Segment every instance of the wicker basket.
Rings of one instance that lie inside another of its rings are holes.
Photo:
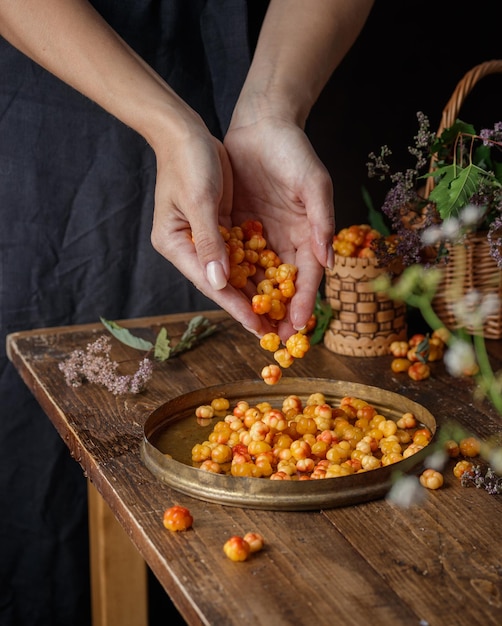
[[[432,303],[435,312],[447,328],[454,329],[459,327],[453,308],[456,301],[468,292],[474,290],[483,295],[491,293],[497,294],[499,298],[499,306],[497,311],[488,316],[484,324],[483,336],[488,339],[500,339],[502,335],[502,275],[490,253],[489,245],[485,234],[478,233],[467,236],[463,245],[449,246],[448,262],[444,267],[444,275],[436,296]],[[466,331],[472,334],[480,331],[472,327],[466,327]]]
[[[334,315],[324,336],[324,345],[333,352],[346,355],[363,357],[378,356],[389,354],[389,346],[394,341],[407,339],[406,315],[406,305],[389,299],[385,294],[375,292],[372,283],[385,270],[377,267],[375,259],[350,257],[343,257],[335,254],[335,260],[333,270],[326,269],[325,297],[332,308]]]
[[[502,272],[491,255],[486,237],[481,232],[466,236],[465,245],[451,246],[449,250],[448,261],[444,266],[445,272],[443,280],[432,303],[435,311],[447,328],[454,329],[459,327],[453,309],[454,303],[468,291],[475,290],[482,294],[494,293],[498,295],[500,304],[498,310],[487,318],[483,330],[483,336],[488,339],[502,339]],[[464,100],[481,78],[490,74],[502,73],[502,60],[492,60],[476,66],[467,73],[457,85],[443,112],[437,135],[454,124]],[[427,198],[434,187],[434,177],[427,178],[426,193]],[[431,160],[430,172],[434,171],[435,160],[433,156]],[[467,328],[468,332],[474,333],[477,329]]]

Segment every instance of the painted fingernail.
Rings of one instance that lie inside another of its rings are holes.
[[[255,336],[259,339],[261,338],[261,336],[256,330],[251,328],[244,325],[243,324],[243,328]]]
[[[331,245],[328,249],[327,260],[327,265],[328,269],[333,270],[334,266],[334,251]]]
[[[227,284],[227,279],[221,262],[213,261],[207,264],[206,271],[207,278],[209,282],[214,289],[219,290],[223,289]]]

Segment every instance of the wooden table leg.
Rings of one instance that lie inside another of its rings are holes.
[[[96,489],[89,480],[88,487],[90,549],[92,608],[92,626],[148,626],[147,570],[145,562]]]

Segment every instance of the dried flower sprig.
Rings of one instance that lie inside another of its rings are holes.
[[[479,489],[484,489],[491,495],[498,495],[502,494],[502,477],[497,475],[494,470],[490,467],[483,468],[481,465],[474,465],[472,469],[463,473],[461,479],[462,486],[467,487],[472,485]]]
[[[388,146],[383,146],[378,155],[371,153],[367,165],[369,177],[390,181],[392,185],[385,198],[381,210],[388,220],[391,231],[397,235],[397,244],[391,248],[379,246],[376,251],[380,265],[391,266],[397,259],[405,266],[417,263],[431,265],[448,254],[445,247],[425,246],[421,234],[432,225],[458,217],[463,208],[470,205],[478,209],[477,223],[470,225],[470,231],[486,230],[492,256],[502,269],[502,122],[498,122],[493,129],[484,129],[478,135],[473,126],[458,120],[438,136],[430,130],[429,120],[422,112],[417,113],[419,129],[412,146],[408,147],[409,153],[416,158],[415,166],[406,170],[393,172],[387,160],[393,154]],[[434,177],[434,185],[427,197],[425,180]]]
[[[120,375],[117,371],[120,364],[110,359],[111,343],[111,338],[103,335],[93,342],[88,344],[86,350],[79,349],[72,352],[69,358],[59,364],[59,369],[63,372],[67,385],[74,387],[80,387],[85,381],[103,386],[114,395],[119,395],[128,393],[136,394],[143,390],[153,373],[153,362],[148,358],[142,359],[136,372],[130,375]]]
[[[80,349],[73,351],[67,359],[59,364],[59,369],[63,372],[67,385],[74,387],[80,387],[85,381],[103,386],[114,395],[131,394],[140,393],[145,387],[152,376],[154,364],[149,355],[153,353],[155,361],[164,361],[189,350],[205,338],[217,331],[218,326],[211,323],[206,317],[198,315],[192,318],[178,343],[172,348],[170,339],[165,328],[161,328],[154,343],[134,335],[127,329],[112,321],[101,318],[103,325],[120,342],[132,348],[146,352],[147,356],[140,361],[136,373],[128,375],[122,375],[118,373],[119,363],[111,359],[110,354],[112,346],[110,337],[104,335],[87,345],[85,350]]]

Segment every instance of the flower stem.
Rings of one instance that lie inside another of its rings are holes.
[[[424,320],[432,330],[436,330],[444,325],[431,306],[431,301],[427,295],[411,295],[407,298],[407,302],[412,306],[419,309]]]
[[[502,414],[502,397],[497,388],[495,375],[492,368],[486,347],[486,343],[482,334],[475,334],[473,338],[473,342],[477,360],[480,370],[477,379],[481,381],[490,400],[499,413]]]

